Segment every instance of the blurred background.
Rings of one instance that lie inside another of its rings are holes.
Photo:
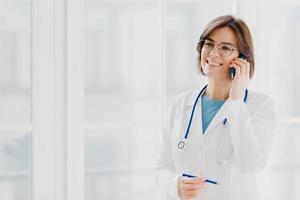
[[[85,62],[81,66],[83,81],[77,83],[84,88],[82,99],[73,101],[83,103],[82,122],[84,126],[82,148],[74,149],[73,154],[84,155],[77,160],[65,161],[54,158],[53,165],[67,171],[73,166],[82,165],[83,187],[78,190],[83,191],[85,196],[77,199],[94,200],[103,199],[107,200],[134,199],[152,200],[159,198],[159,191],[153,177],[153,170],[159,146],[159,138],[162,119],[169,105],[171,98],[180,92],[199,87],[205,82],[205,78],[196,74],[196,45],[203,29],[209,20],[224,14],[231,14],[245,20],[252,32],[255,46],[256,70],[250,88],[265,92],[275,100],[277,116],[277,124],[272,154],[266,169],[259,174],[262,199],[282,200],[283,199],[296,200],[300,199],[300,191],[296,189],[300,184],[300,148],[298,144],[300,140],[300,94],[297,88],[297,81],[300,75],[297,45],[300,45],[300,0],[282,1],[269,0],[255,1],[203,0],[82,0],[81,29],[84,37],[74,32],[66,32],[68,21],[65,17],[66,10],[77,1],[58,1],[53,0],[53,14],[60,12],[61,19],[65,22],[56,26],[57,19],[49,22],[54,35],[50,41],[56,44],[70,37],[83,42],[84,46],[82,58]],[[32,143],[32,137],[43,138],[43,132],[35,131],[34,127],[40,125],[32,119],[37,101],[32,101],[33,88],[38,85],[42,88],[46,81],[32,78],[33,70],[44,66],[32,66],[36,55],[32,53],[35,37],[34,30],[39,28],[32,25],[32,21],[41,16],[32,15],[32,9],[36,1],[26,0],[0,0],[0,194],[1,200],[31,200],[35,195],[35,183],[31,181],[36,171],[32,164],[42,162],[33,157],[36,151],[43,152],[43,148],[35,147]],[[66,87],[65,78],[72,76],[72,70],[64,70],[64,63],[70,59],[76,62],[77,57],[66,57],[69,44],[63,42],[52,49],[62,49],[63,55],[51,54],[55,66],[60,60],[62,69],[54,71],[47,84],[57,84],[56,76],[61,78],[59,87]],[[64,181],[60,189],[55,184],[56,178],[50,186],[60,195],[55,199],[65,199],[67,185],[75,184],[53,169],[53,177],[60,176]],[[58,95],[64,103],[59,106],[53,102],[48,105],[56,112],[67,107],[69,102],[63,93],[57,93],[53,86],[53,94]],[[53,141],[59,141],[62,145],[61,152],[68,158],[69,152],[64,147],[69,137],[54,137]],[[53,135],[64,134],[65,124],[53,123]],[[56,146],[50,146],[50,152],[57,152]],[[62,38],[55,36],[55,32],[61,34]],[[43,156],[47,157],[49,151],[45,151]],[[68,111],[61,116],[68,117]],[[73,18],[67,12],[66,17]],[[77,138],[77,133],[71,137]]]

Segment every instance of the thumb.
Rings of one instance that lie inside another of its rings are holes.
[[[203,181],[205,181],[205,178],[203,173],[201,171],[198,175],[198,178],[202,180]]]

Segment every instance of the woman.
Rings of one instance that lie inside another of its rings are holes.
[[[254,73],[254,52],[251,34],[246,22],[229,15],[216,18],[209,23],[201,35],[197,48],[198,56],[198,66],[201,73],[207,77],[207,85],[196,90],[186,92],[174,98],[165,119],[160,156],[156,170],[157,180],[160,187],[164,192],[164,199],[235,200],[254,200],[258,199],[256,180],[256,173],[263,168],[271,149],[275,119],[273,101],[267,95],[246,89]]]

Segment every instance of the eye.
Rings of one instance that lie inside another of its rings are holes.
[[[224,51],[231,51],[233,49],[231,47],[224,45],[220,47],[222,48],[221,49]]]
[[[214,47],[214,43],[207,41],[204,43],[204,46],[209,48]]]

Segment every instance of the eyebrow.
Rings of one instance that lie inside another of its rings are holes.
[[[221,42],[221,44],[227,44],[231,45],[235,47],[235,45],[231,43],[225,42]],[[214,40],[210,38],[206,38],[206,39],[211,41],[214,42],[216,42]]]

